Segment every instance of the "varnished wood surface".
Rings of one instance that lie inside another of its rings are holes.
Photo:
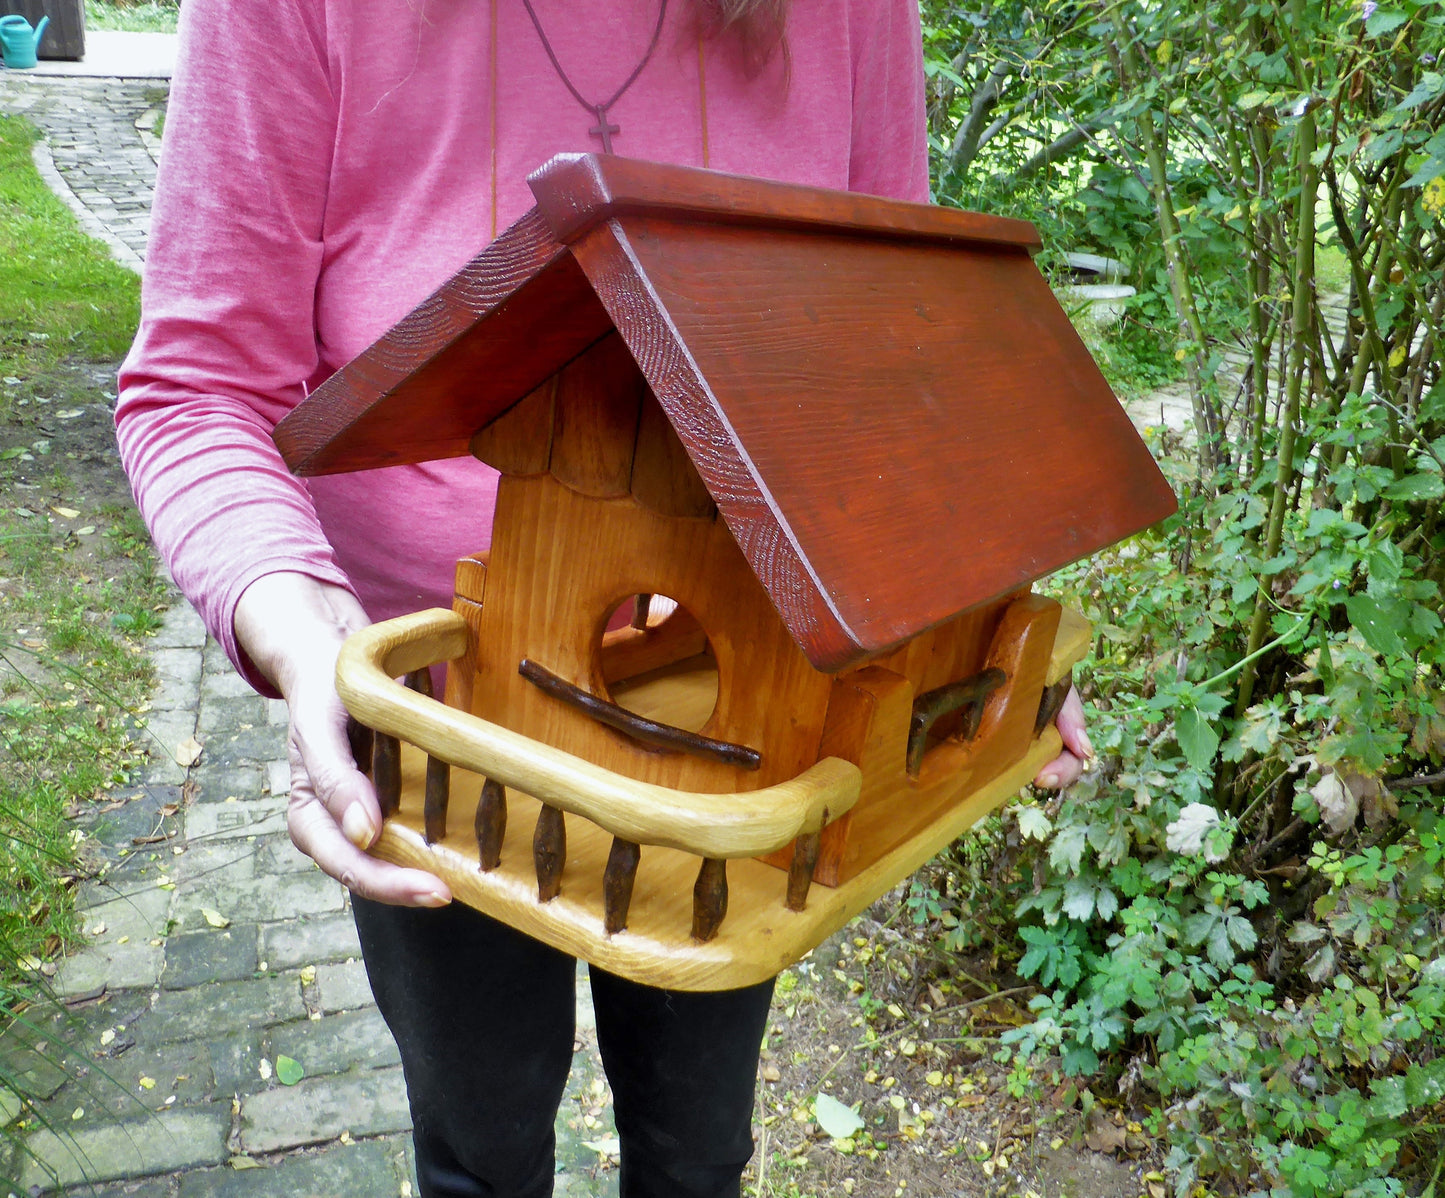
[[[665,519],[627,495],[612,500],[581,497],[549,474],[524,478],[504,476],[499,484],[486,601],[479,614],[472,713],[628,777],[686,791],[729,793],[760,788],[794,777],[815,761],[832,679],[815,671],[789,634],[724,524],[707,518]],[[718,701],[698,734],[750,747],[762,754],[757,772],[691,755],[659,753],[544,694],[518,674],[519,663],[527,657],[559,677],[604,699],[611,698],[601,640],[606,621],[617,605],[647,591],[677,600],[700,624],[711,644],[718,671]]]
[[[552,238],[535,212],[528,214],[374,344],[344,366],[278,424],[274,436],[288,466],[299,475],[315,475],[455,457],[468,453],[473,432],[511,407],[608,331],[610,323],[569,254]]]
[[[558,895],[545,905],[538,902],[531,845],[538,803],[513,791],[507,795],[513,808],[498,868],[484,874],[479,868],[468,816],[454,811],[450,833],[440,844],[427,846],[420,825],[422,755],[404,750],[405,789],[400,815],[387,822],[374,852],[386,860],[439,873],[460,900],[556,947],[611,971],[651,985],[687,990],[729,989],[764,981],[792,963],[943,848],[984,815],[1016,794],[1059,749],[1058,733],[1050,727],[1012,769],[952,807],[945,816],[836,889],[813,886],[801,912],[786,908],[788,873],[750,859],[727,863],[728,911],[714,938],[704,944],[692,939],[693,891],[700,866],[698,856],[643,846],[633,885],[626,930],[609,936],[605,929],[604,879],[613,838],[587,821],[567,816],[567,858]],[[481,781],[456,770],[453,779],[454,793],[475,793]]]
[[[873,238],[923,240],[947,244],[1001,244],[1035,251],[1041,244],[1036,230],[1026,221],[861,194],[806,187],[684,166],[651,163],[621,157],[574,153],[557,155],[528,178],[540,212],[559,241],[571,243],[605,220],[643,215],[661,215],[670,220],[736,224],[840,232]]]
[[[573,248],[745,553],[798,643],[817,667],[832,672],[892,649],[918,633],[1153,523],[1175,509],[1174,497],[1043,279],[1022,250],[877,241],[834,234],[674,222],[634,215],[595,228]]]
[[[928,652],[904,653],[837,678],[819,752],[854,762],[862,774],[860,797],[852,810],[823,828],[814,879],[824,887],[843,884],[945,813],[958,794],[1007,769],[1028,746],[1041,688],[1060,678],[1089,650],[1089,624],[1070,610],[1059,614],[1055,602],[1036,595],[1016,596],[1001,618],[965,620],[954,628],[939,629],[936,643]],[[951,660],[958,649],[973,646],[976,632],[988,629],[992,643],[948,667],[955,672],[971,672],[988,665],[1003,667],[1013,678],[1006,694],[998,694],[989,723],[991,733],[981,727],[975,743],[941,742],[928,750],[918,777],[909,778],[906,768],[909,718],[917,690],[909,676],[923,680],[923,689],[936,684],[936,661]],[[766,859],[783,869],[791,866],[792,845]],[[1056,618],[1059,630],[1048,648],[1048,635]]]
[[[433,609],[370,626],[350,636],[343,646],[337,664],[337,692],[354,718],[386,737],[398,737],[440,759],[519,789],[556,807],[586,817],[614,835],[646,845],[662,845],[705,856],[723,858],[761,855],[790,843],[800,834],[817,830],[828,817],[850,809],[858,796],[858,767],[836,759],[821,760],[795,777],[764,789],[735,794],[690,793],[639,782],[420,695],[392,681],[396,677],[428,664],[461,656],[467,643],[467,621],[450,611]]]

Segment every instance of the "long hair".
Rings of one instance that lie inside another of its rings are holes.
[[[789,0],[694,0],[701,17],[705,32],[710,36],[729,34],[737,38],[750,73],[758,71],[781,49],[786,60],[787,49],[784,36]]]

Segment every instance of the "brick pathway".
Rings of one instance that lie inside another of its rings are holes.
[[[152,763],[139,785],[85,817],[86,850],[104,871],[77,896],[88,947],[64,961],[53,982],[70,1015],[13,1027],[0,1039],[0,1069],[19,1077],[44,1121],[27,1139],[35,1159],[9,1162],[33,1193],[50,1192],[49,1166],[64,1193],[104,1198],[392,1197],[414,1193],[407,1104],[396,1049],[372,1001],[343,888],[320,873],[286,839],[285,706],[256,696],[232,670],[189,607],[179,600],[151,645],[161,684],[144,716]],[[146,136],[165,85],[152,81],[21,77],[0,71],[0,112],[23,114],[45,133],[36,162],[88,228],[134,269],[143,261],[154,174],[154,139]],[[586,1143],[605,1143],[614,1133],[584,983],[580,987],[576,1067],[558,1119],[558,1198],[616,1195],[616,1175]],[[305,1077],[286,1086],[276,1072],[280,1057],[301,1063]],[[177,765],[176,751],[193,738],[204,747],[193,767]],[[0,1121],[18,1114],[0,1088]],[[62,1060],[61,1040],[84,1049]]]

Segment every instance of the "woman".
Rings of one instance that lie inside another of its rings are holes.
[[[284,695],[291,714],[290,834],[299,848],[350,889],[373,990],[401,1049],[412,1106],[421,1193],[431,1196],[550,1194],[553,1122],[571,1058],[574,962],[457,904],[439,878],[365,855],[381,826],[375,795],[351,759],[332,679],[340,641],[370,620],[449,603],[454,560],[487,545],[496,476],[470,459],[298,482],[284,470],[270,429],[314,386],[368,345],[530,206],[525,176],[557,151],[590,149],[915,200],[928,198],[917,0],[416,0],[406,7],[373,0],[283,0],[267,5],[187,0],[155,202],[140,334],[122,372],[117,436],[140,506],[175,577],[240,671],[263,693]],[[624,1195],[734,1195],[752,1147],[749,1124],[756,1060],[772,985],[707,996],[654,991],[592,970],[599,1042],[614,1092]],[[1087,747],[1074,699],[1060,723],[1071,749],[1043,772],[1066,783]],[[459,509],[477,514],[470,528],[448,517]]]

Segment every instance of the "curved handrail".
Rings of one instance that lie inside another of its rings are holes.
[[[624,840],[674,848],[708,858],[752,857],[771,853],[851,809],[859,797],[862,776],[857,766],[837,758],[822,759],[795,778],[764,789],[732,794],[688,792],[636,781],[404,688],[394,678],[431,664],[460,657],[467,649],[468,629],[465,619],[446,609],[435,608],[369,626],[347,638],[337,661],[337,690],[351,714],[363,724],[412,743],[441,760],[496,780],[558,808],[583,816]]]

